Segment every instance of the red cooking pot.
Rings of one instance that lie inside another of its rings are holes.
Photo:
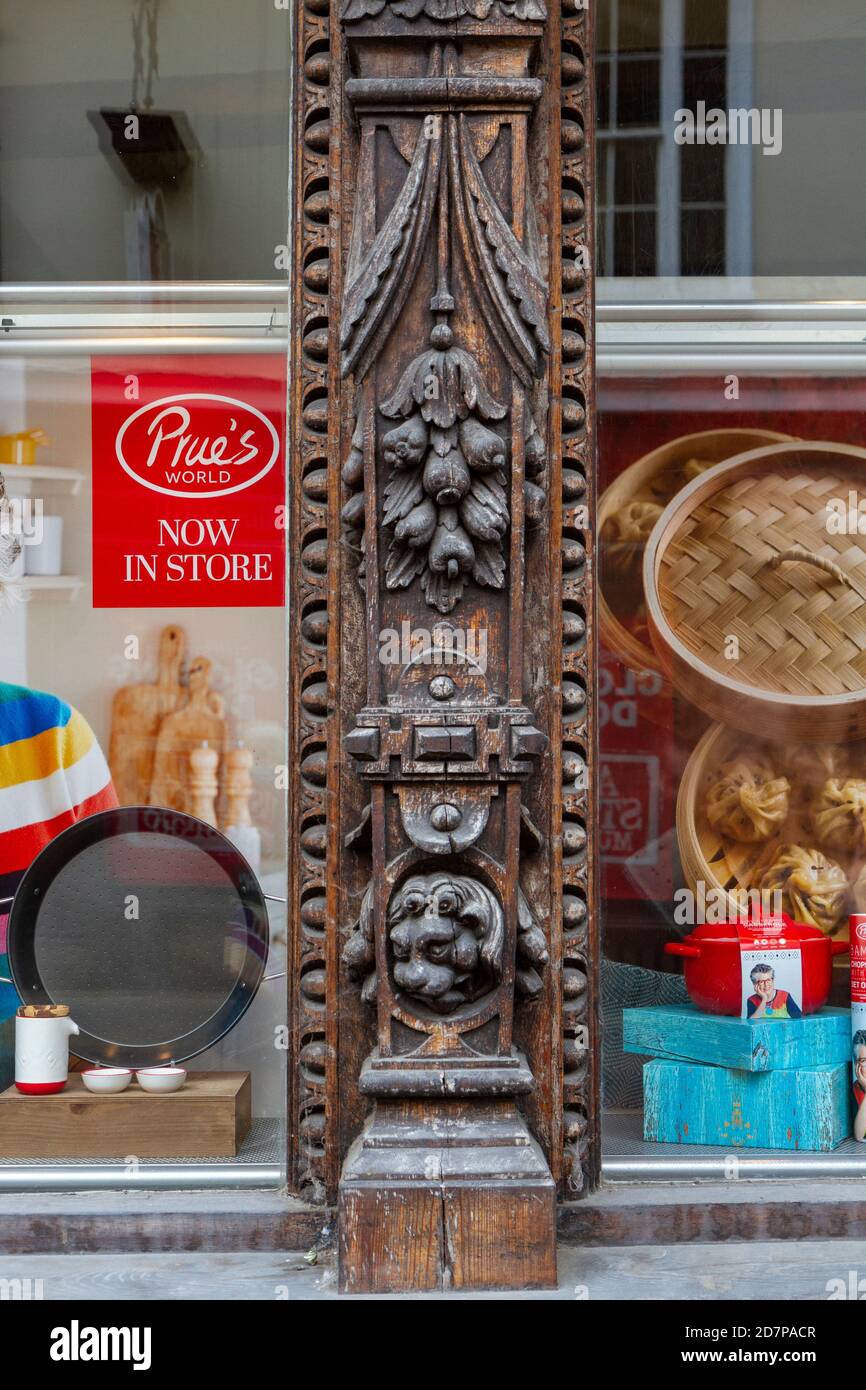
[[[670,942],[665,945],[665,953],[683,958],[685,983],[690,999],[702,1010],[717,1014],[740,1015],[742,1006],[741,945],[735,924],[700,924],[683,942]],[[833,941],[815,927],[786,919],[782,935],[772,935],[765,943],[768,950],[800,946],[802,962],[802,999],[800,1006],[804,1014],[815,1012],[826,1004],[830,994],[832,957],[849,952],[849,942]],[[759,924],[749,922],[749,930],[760,930]],[[760,945],[749,942],[749,949],[760,949]]]

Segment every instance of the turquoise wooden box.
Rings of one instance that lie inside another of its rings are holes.
[[[633,1008],[623,1010],[623,1047],[626,1052],[664,1058],[689,1060],[755,1072],[847,1062],[850,1058],[850,1010],[828,1007],[799,1019],[751,1021],[735,1017],[703,1013],[690,1004]]]
[[[655,1058],[644,1066],[644,1139],[655,1142],[749,1148],[824,1152],[835,1148],[851,1133],[851,1077],[848,1063],[758,1073]]]

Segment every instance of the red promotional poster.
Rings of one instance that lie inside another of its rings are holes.
[[[669,901],[673,890],[672,802],[662,729],[669,730],[672,724],[671,698],[664,690],[660,675],[650,670],[635,673],[602,649],[599,665],[599,695],[598,714],[601,743],[599,790],[599,835],[604,893],[609,898]]]
[[[95,608],[162,607],[272,607],[284,604],[285,478],[284,458],[285,362],[279,355],[179,356],[95,359],[92,371],[93,531],[93,603]]]

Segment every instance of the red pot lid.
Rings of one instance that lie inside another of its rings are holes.
[[[766,932],[766,945],[801,944],[811,941],[829,939],[814,925],[796,922],[785,913],[756,917],[752,917],[741,924],[754,932],[763,934],[762,929]],[[741,944],[736,923],[701,923],[683,940],[688,943]]]

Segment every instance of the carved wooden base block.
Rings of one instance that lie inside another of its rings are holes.
[[[375,1052],[365,1063],[361,1077],[361,1092],[376,1097],[376,1106],[346,1157],[339,1195],[339,1238],[340,1288],[347,1294],[413,1290],[547,1288],[556,1285],[555,1228],[555,1186],[540,1146],[531,1136],[514,1097],[532,1089],[532,1076],[521,1053],[514,1051],[498,1058],[416,1058],[413,1065]]]
[[[411,1290],[551,1288],[556,1286],[555,1221],[555,1187],[539,1144],[532,1138],[514,1100],[426,1100],[422,1102],[380,1100],[346,1158],[339,1195],[339,1248],[340,1288],[342,1293],[382,1293]]]

